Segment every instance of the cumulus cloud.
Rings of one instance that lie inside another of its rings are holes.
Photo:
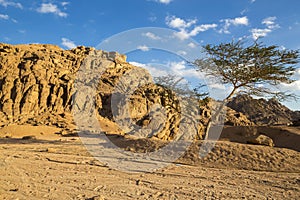
[[[9,18],[9,16],[4,14],[0,14],[0,19],[4,20],[8,20]]]
[[[68,14],[60,10],[57,5],[50,3],[42,3],[40,7],[37,10],[37,12],[45,14],[51,13],[56,15],[60,17],[67,17]]]
[[[261,37],[265,37],[270,33],[276,29],[280,28],[281,27],[277,24],[275,22],[277,18],[273,16],[274,17],[268,17],[264,19],[263,19],[261,23],[267,27],[265,28],[257,28],[251,29],[252,37],[255,41],[256,40]]]
[[[146,33],[143,33],[142,35],[149,38],[153,40],[159,40],[162,38],[158,36],[153,33],[149,32]]]
[[[23,8],[22,4],[18,2],[16,2],[5,0],[0,0],[0,5],[6,7],[10,6],[15,7],[21,9]]]
[[[175,16],[170,16],[166,17],[166,24],[171,28],[178,29],[179,31],[175,33],[175,36],[180,39],[183,40],[184,40],[197,35],[201,32],[204,32],[210,29],[216,28],[217,26],[217,24],[208,24],[194,25],[198,22],[197,21],[196,19],[190,20],[185,20]]]
[[[167,16],[166,18],[166,22],[169,27],[174,28],[180,29],[185,28],[189,28],[189,27],[197,22],[194,18],[194,20],[188,20],[186,21],[180,18],[173,16]]]
[[[243,16],[245,17],[239,17],[232,19],[224,19],[220,21],[225,23],[224,24],[223,28],[218,32],[228,34],[231,32],[229,30],[230,26],[237,26],[241,25],[248,26],[249,22],[249,21],[247,17],[248,16]]]
[[[141,45],[136,48],[138,49],[145,52],[150,50],[151,49],[147,46],[145,45]]]
[[[62,38],[61,41],[62,39],[62,43],[61,44],[65,47],[69,49],[72,49],[77,47],[77,45],[72,41],[67,38]]]

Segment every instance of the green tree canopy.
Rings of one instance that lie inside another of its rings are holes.
[[[253,44],[245,47],[243,41],[234,42],[224,43],[217,45],[207,45],[203,47],[207,57],[203,59],[198,59],[193,63],[199,71],[205,72],[207,75],[216,77],[224,84],[228,84],[232,86],[233,90],[226,99],[226,100],[230,99],[237,91],[259,96],[274,95],[282,98],[290,96],[286,92],[278,91],[273,91],[271,86],[275,86],[281,83],[291,83],[294,81],[291,77],[294,73],[296,69],[296,65],[299,61],[299,50],[290,50],[282,49],[275,45],[267,46],[260,42],[255,41]]]

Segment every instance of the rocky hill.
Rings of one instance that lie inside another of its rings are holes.
[[[56,126],[62,128],[71,132],[76,129],[71,111],[72,111],[72,98],[76,92],[74,88],[74,82],[78,73],[83,71],[88,73],[88,69],[84,68],[80,68],[84,62],[91,62],[82,66],[91,67],[97,63],[99,71],[102,75],[100,80],[90,80],[87,73],[87,80],[79,80],[88,84],[93,82],[97,82],[97,86],[95,101],[97,113],[99,118],[103,117],[113,121],[111,106],[111,95],[120,78],[125,74],[138,68],[126,63],[126,56],[113,52],[105,52],[86,47],[80,47],[70,50],[63,50],[56,46],[50,45],[14,45],[0,44],[0,125],[5,126],[11,124],[20,124],[43,125]],[[159,134],[155,136],[165,140],[172,139],[177,131],[177,126],[180,115],[178,103],[173,93],[164,88],[150,83],[141,88],[131,99],[131,118],[141,125],[145,124],[150,108],[152,104],[159,103],[166,108],[166,124]],[[84,98],[83,102],[75,102],[83,105],[88,101]],[[86,60],[87,56],[91,56],[92,59]],[[143,70],[141,73],[146,74]]]
[[[271,99],[267,100],[262,98],[258,99],[255,99],[248,95],[239,95],[234,98],[228,103],[228,107],[229,107],[237,111],[242,113],[248,117],[251,121],[258,125],[289,125],[294,123],[296,126],[296,122],[300,119],[300,111],[293,111],[283,105],[275,99]]]

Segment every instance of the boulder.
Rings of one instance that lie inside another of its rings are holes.
[[[261,135],[257,135],[247,140],[247,143],[250,144],[261,145],[273,147],[274,145],[274,144],[273,140],[269,137],[265,135],[259,134]]]

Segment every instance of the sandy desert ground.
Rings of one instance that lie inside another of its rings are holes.
[[[266,134],[273,135],[275,147],[243,144],[243,140],[231,142],[230,132],[237,139],[233,129],[226,130],[221,139],[210,154],[201,160],[198,156],[198,147],[202,142],[193,144],[185,156],[165,168],[145,173],[131,173],[119,171],[111,168],[97,160],[88,152],[79,137],[63,137],[57,134],[58,129],[49,127],[27,126],[12,126],[0,129],[0,199],[96,199],[100,200],[129,199],[187,199],[299,199],[300,193],[300,179],[299,128],[281,127],[266,130]],[[143,143],[127,140],[128,144],[136,148],[142,147]],[[149,146],[157,146],[158,141],[147,141]],[[22,136],[35,135],[35,139],[22,139]],[[288,136],[289,140],[282,140]]]

